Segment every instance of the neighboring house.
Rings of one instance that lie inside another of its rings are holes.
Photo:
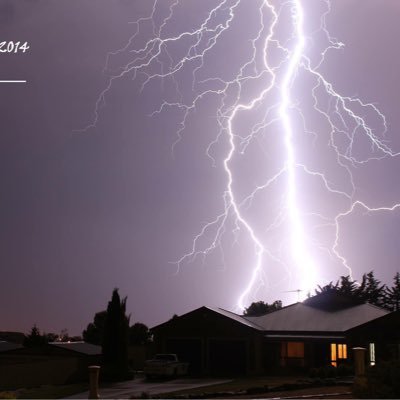
[[[0,341],[0,353],[16,349],[24,347],[21,344],[13,343],[5,341]]]
[[[24,333],[20,332],[6,331],[0,331],[0,341],[4,341],[12,343],[23,344],[25,337]]]
[[[54,342],[44,346],[27,348],[23,347],[11,349],[6,351],[0,352],[0,388],[17,388],[42,385],[55,384],[61,384],[88,380],[88,366],[99,364],[101,360],[101,347],[83,342]]]
[[[297,303],[259,317],[244,317],[225,310],[202,307],[152,328],[157,352],[177,353],[180,359],[190,362],[191,373],[218,375],[275,373],[291,370],[299,370],[328,365],[337,365],[351,362],[353,347],[360,346],[367,348],[367,361],[372,364],[381,359],[398,357],[400,338],[400,312],[391,313],[370,304],[360,304],[335,292],[329,292],[312,297],[301,303]]]
[[[58,348],[66,350],[83,355],[88,356],[101,356],[102,352],[101,346],[96,345],[82,341],[70,342],[71,341],[65,342],[61,342],[57,341],[55,342],[51,342],[48,344]]]

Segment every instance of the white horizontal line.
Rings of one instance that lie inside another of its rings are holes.
[[[0,80],[0,83],[25,83],[28,81],[24,80]]]

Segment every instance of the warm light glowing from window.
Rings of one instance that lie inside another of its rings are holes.
[[[336,351],[336,344],[332,343],[331,346],[331,364],[336,367],[337,365],[337,361],[336,363],[337,358]]]
[[[370,360],[370,364],[371,366],[375,365],[375,344],[373,343],[369,343],[369,350]]]
[[[347,345],[345,344],[338,344],[338,358],[341,359],[346,359],[347,357]]]
[[[337,365],[337,361],[340,360],[347,359],[347,345],[345,344],[340,344],[332,343],[331,346],[331,365],[336,367]]]
[[[304,358],[304,343],[302,342],[288,342],[287,345],[287,357],[292,358]]]

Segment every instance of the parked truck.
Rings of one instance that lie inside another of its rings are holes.
[[[176,354],[157,354],[154,358],[145,362],[144,371],[146,378],[163,377],[176,377],[186,375],[188,372],[189,363],[184,362],[180,362]]]

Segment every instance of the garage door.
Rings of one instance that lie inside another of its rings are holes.
[[[209,340],[209,366],[210,372],[214,375],[240,375],[246,373],[246,345],[245,341],[239,340],[232,341],[218,340]]]
[[[202,356],[202,343],[200,339],[167,339],[167,352],[177,354],[179,360],[182,361],[189,362],[189,374],[198,374],[202,372]]]

